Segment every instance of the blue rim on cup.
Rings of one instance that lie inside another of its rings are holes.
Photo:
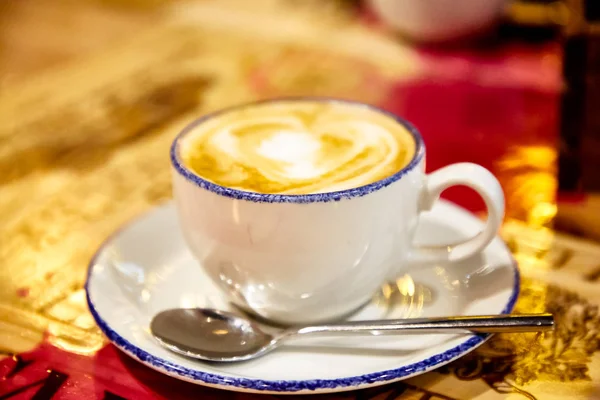
[[[381,189],[395,182],[417,166],[423,158],[425,153],[425,146],[421,136],[416,128],[408,121],[390,112],[372,105],[350,100],[322,97],[285,97],[258,101],[234,106],[211,113],[197,119],[184,128],[173,141],[170,152],[170,157],[172,165],[178,173],[201,188],[217,194],[223,196],[239,200],[245,200],[255,202],[278,203],[311,203],[337,201],[363,196]],[[260,104],[271,103],[291,102],[292,101],[312,101],[347,104],[369,108],[392,118],[407,129],[415,141],[415,152],[410,162],[404,167],[392,175],[369,184],[345,190],[329,192],[297,195],[283,194],[268,194],[239,190],[219,185],[202,178],[186,167],[180,158],[179,149],[179,142],[198,125],[216,116],[238,109]]]

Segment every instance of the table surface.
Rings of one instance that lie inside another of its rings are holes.
[[[180,128],[198,115],[236,103],[265,97],[304,94],[351,98],[378,105],[406,116],[419,127],[428,144],[428,171],[455,161],[473,161],[487,166],[500,178],[507,197],[507,219],[501,234],[514,253],[524,278],[517,312],[555,312],[558,327],[554,333],[497,335],[476,351],[450,365],[414,379],[364,391],[325,396],[329,398],[502,399],[586,399],[600,397],[600,317],[599,313],[600,245],[551,230],[556,213],[556,159],[561,50],[556,43],[499,42],[483,48],[443,50],[416,50],[382,28],[351,13],[347,2],[294,2],[258,0],[251,4],[240,0],[190,2],[40,1],[22,0],[0,10],[0,275],[0,399],[155,398],[159,399],[237,397],[255,397],[210,389],[167,378],[124,356],[105,340],[87,310],[83,286],[88,262],[98,245],[123,222],[171,198],[167,148]],[[480,214],[481,202],[468,191],[454,190],[446,197]]]

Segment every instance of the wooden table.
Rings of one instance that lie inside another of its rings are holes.
[[[482,163],[499,177],[507,194],[508,215],[502,234],[519,262],[524,281],[517,308],[519,312],[555,312],[559,328],[551,334],[495,335],[486,345],[453,364],[411,380],[369,390],[331,396],[326,398],[499,399],[503,398],[578,399],[600,397],[600,325],[598,283],[600,279],[600,245],[558,234],[551,229],[556,213],[556,168],[557,110],[560,85],[560,48],[555,44],[502,43],[485,50],[417,50],[350,12],[344,2],[291,4],[284,1],[234,0],[140,4],[111,1],[20,1],[0,10],[0,204],[0,399],[158,398],[162,399],[254,397],[195,386],[160,375],[119,353],[101,334],[87,310],[83,288],[87,263],[99,244],[123,222],[171,198],[167,151],[170,141],[182,126],[197,116],[231,104],[266,97],[301,94],[324,95],[358,99],[403,114],[418,125],[428,144],[428,170],[462,159]],[[472,193],[455,189],[446,196],[479,214],[483,207]]]

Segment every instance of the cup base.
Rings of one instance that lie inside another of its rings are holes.
[[[293,322],[276,318],[270,318],[262,315],[248,306],[244,306],[230,301],[230,304],[233,308],[239,311],[246,316],[263,325],[270,327],[282,329],[300,325],[319,324],[331,323],[349,319],[353,316],[357,314],[373,302],[371,297],[369,299],[357,307],[354,308],[350,311],[336,317],[322,318],[316,317],[309,320],[300,320]]]

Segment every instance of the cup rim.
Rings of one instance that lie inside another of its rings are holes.
[[[403,118],[391,112],[370,104],[352,100],[327,97],[305,96],[297,96],[293,97],[283,97],[261,100],[235,105],[212,112],[196,119],[183,128],[173,141],[170,150],[170,158],[172,166],[176,172],[199,187],[219,195],[238,200],[244,200],[254,202],[279,203],[307,203],[328,202],[361,197],[384,188],[397,181],[420,164],[425,155],[425,146],[422,138],[416,127]],[[386,115],[402,125],[411,135],[415,143],[415,152],[410,162],[392,175],[362,186],[337,191],[303,194],[270,194],[240,190],[220,185],[203,178],[185,166],[180,157],[180,141],[196,127],[202,123],[210,119],[234,110],[256,105],[272,103],[293,102],[299,101],[336,103],[364,107]]]

